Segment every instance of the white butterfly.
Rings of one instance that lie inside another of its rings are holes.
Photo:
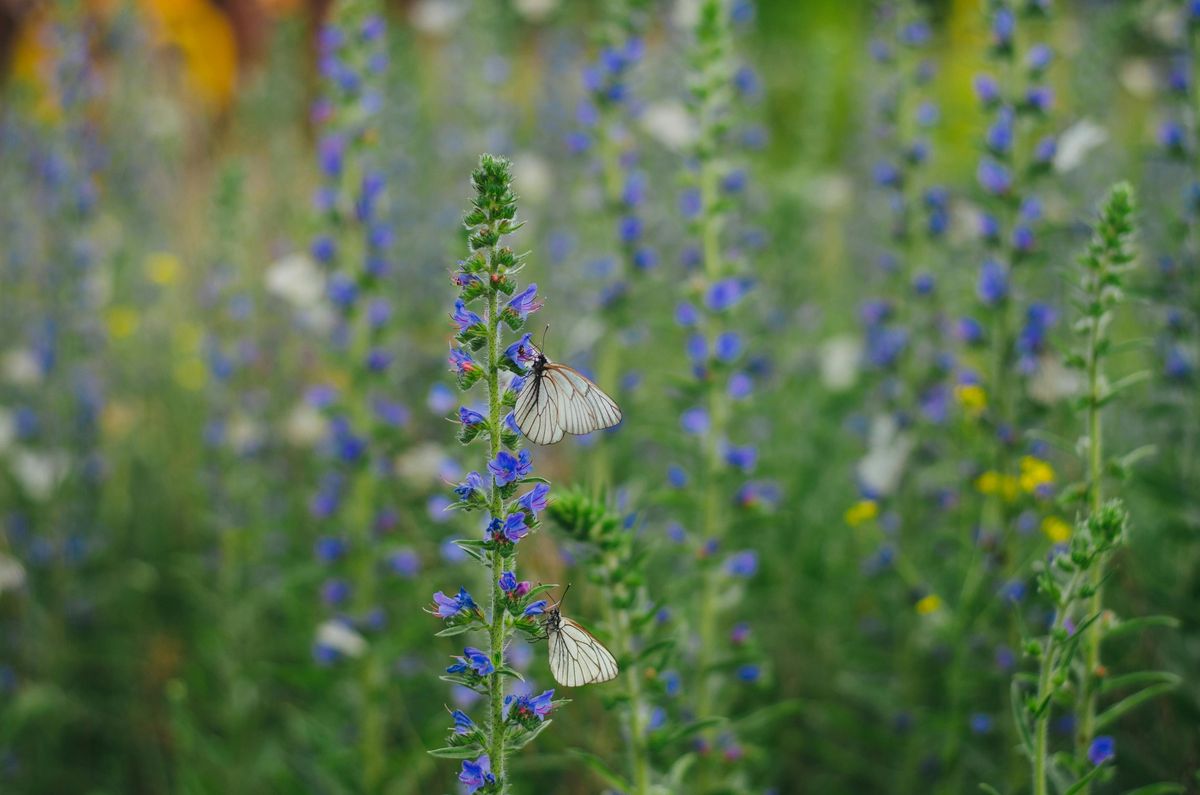
[[[514,418],[518,428],[533,442],[540,445],[556,444],[567,433],[579,435],[611,427],[622,421],[622,413],[617,404],[594,383],[573,368],[552,362],[538,349],[527,343],[521,348],[522,359],[532,359],[532,375],[528,377],[517,398],[514,409]]]
[[[573,620],[562,616],[557,605],[548,609],[541,623],[548,639],[549,662],[551,673],[558,684],[568,687],[574,687],[613,680],[619,671],[615,657],[589,632]]]

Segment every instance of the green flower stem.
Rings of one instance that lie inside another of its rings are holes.
[[[634,633],[628,610],[617,606],[629,604],[631,595],[619,576],[626,564],[619,556],[611,553],[605,556],[603,575],[606,583],[614,583],[610,597],[604,600],[605,618],[618,658],[629,661],[622,667],[621,678],[627,703],[623,715],[628,742],[632,789],[629,795],[648,795],[650,784],[650,763],[643,706],[645,697],[642,679],[645,674],[640,663],[635,661]]]
[[[489,719],[487,729],[487,744],[492,770],[499,784],[502,795],[508,792],[508,783],[505,776],[506,748],[503,718],[503,681],[498,669],[502,666],[507,614],[499,584],[499,576],[504,564],[503,556],[499,550],[491,550],[489,558],[491,580],[489,623],[490,654],[497,669],[489,678]],[[499,384],[500,336],[500,314],[498,291],[489,290],[486,322],[488,338],[487,381],[489,408],[489,460],[494,460],[501,451],[501,396]],[[490,492],[489,509],[493,517],[503,519],[503,503],[499,485],[493,475]],[[494,246],[488,262],[495,263]]]

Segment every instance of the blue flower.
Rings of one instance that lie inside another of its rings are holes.
[[[481,677],[490,675],[496,670],[489,655],[480,649],[473,647],[465,647],[463,656],[455,656],[456,662],[447,668],[447,673],[460,673],[471,670]]]
[[[728,383],[727,392],[731,398],[739,400],[749,397],[753,390],[753,380],[748,374],[739,372],[732,375]]]
[[[462,349],[456,348],[452,348],[450,353],[449,360],[453,372],[455,372],[460,376],[478,369],[478,366],[468,352]]]
[[[1045,70],[1049,65],[1053,58],[1053,50],[1047,45],[1043,43],[1039,43],[1030,48],[1026,57],[1026,63],[1029,69],[1036,72]]]
[[[529,533],[529,528],[525,523],[526,513],[518,511],[508,515],[505,519],[500,531],[505,539],[511,542],[515,543],[525,537]]]
[[[466,735],[474,731],[475,725],[470,717],[460,710],[455,709],[451,714],[454,721],[454,733],[460,735]]]
[[[736,672],[738,679],[745,682],[756,682],[761,676],[761,669],[759,665],[750,663],[752,664],[745,664],[739,667]]]
[[[532,469],[530,452],[526,449],[522,449],[518,457],[506,451],[500,451],[495,459],[488,464],[488,468],[498,486],[505,486],[529,475]]]
[[[505,697],[505,718],[521,721],[528,719],[535,719],[540,722],[544,720],[549,715],[553,708],[554,689],[550,689],[536,696],[510,695]]]
[[[537,283],[531,283],[526,289],[516,295],[508,302],[507,307],[518,315],[521,320],[526,320],[530,314],[539,310],[544,305],[537,301]]]
[[[1008,168],[995,160],[990,158],[985,158],[980,161],[977,171],[977,179],[982,188],[987,192],[994,195],[1005,195],[1012,189],[1012,175]]]
[[[533,489],[525,494],[518,500],[518,504],[528,513],[532,516],[536,517],[538,513],[546,509],[548,502],[547,498],[550,488],[548,484],[542,483],[537,483]]]
[[[643,229],[642,221],[636,216],[629,215],[622,218],[619,223],[618,230],[618,235],[622,242],[627,243],[632,243],[636,241],[641,237]]]
[[[1027,107],[1039,113],[1046,113],[1051,109],[1054,99],[1054,94],[1051,88],[1043,86],[1036,86],[1028,89],[1025,98],[1025,103]]]
[[[461,783],[467,787],[467,795],[471,795],[481,788],[494,783],[496,779],[490,770],[490,761],[488,756],[484,755],[474,762],[465,759],[462,763],[462,768],[458,778]]]
[[[704,408],[698,407],[686,410],[681,417],[681,425],[686,432],[699,435],[706,433],[709,427],[709,414]]]
[[[410,578],[416,576],[420,570],[420,559],[416,552],[406,548],[397,550],[390,555],[388,559],[388,565],[395,574],[405,578]]]
[[[524,617],[531,617],[544,614],[547,604],[546,600],[538,600],[527,605],[523,612]]]
[[[736,359],[740,354],[742,350],[742,345],[740,336],[735,332],[731,331],[727,331],[718,336],[715,345],[715,351],[717,358],[724,362],[729,363]]]
[[[451,317],[460,332],[463,332],[475,325],[483,323],[482,318],[476,313],[466,308],[464,301],[460,299],[455,301],[455,310]]]
[[[461,588],[456,596],[450,597],[439,591],[433,595],[434,606],[433,615],[443,619],[450,618],[476,609],[476,605],[465,588]]]
[[[335,606],[343,603],[349,598],[351,590],[349,583],[342,579],[338,578],[334,578],[326,581],[322,586],[321,591],[323,601],[328,605]]]
[[[1099,766],[1115,758],[1115,741],[1113,737],[1109,736],[1098,736],[1093,741],[1088,750],[1088,759],[1095,766]]]
[[[751,577],[757,572],[759,559],[757,553],[753,550],[744,550],[736,553],[726,560],[724,569],[731,576],[747,578]]]
[[[709,288],[705,297],[705,303],[709,310],[716,312],[723,311],[733,307],[745,296],[750,286],[749,280],[736,278],[727,278],[713,283]]]
[[[324,563],[331,563],[341,558],[345,553],[347,545],[344,539],[333,537],[325,537],[318,540],[315,546],[315,551],[317,559]]]
[[[992,259],[988,259],[982,265],[977,285],[977,296],[982,303],[987,306],[995,306],[1007,299],[1008,291],[1008,275],[1002,264]]]
[[[753,469],[756,463],[757,457],[757,453],[756,448],[752,445],[748,445],[743,447],[729,446],[725,452],[725,460],[729,465],[747,472]]]
[[[504,356],[510,360],[522,370],[526,369],[529,363],[533,361],[534,357],[533,347],[530,342],[532,334],[526,333],[516,342],[509,346],[505,351]]]
[[[471,498],[473,494],[483,494],[485,489],[482,476],[477,471],[473,471],[467,474],[466,480],[454,487],[454,492],[460,501],[465,501]]]
[[[969,721],[970,729],[974,734],[981,735],[990,733],[993,727],[993,721],[990,715],[983,713],[976,713],[971,716]]]
[[[992,105],[999,101],[1000,97],[1000,91],[999,84],[993,76],[986,74],[981,74],[976,76],[974,82],[974,86],[978,99],[985,105]]]
[[[694,306],[688,303],[681,303],[676,308],[675,315],[675,319],[678,324],[686,328],[695,325],[699,319],[699,315]]]
[[[332,261],[336,254],[336,245],[331,237],[323,235],[314,240],[311,251],[313,257],[320,263],[326,264]]]
[[[481,413],[469,409],[465,407],[460,407],[459,412],[459,418],[462,425],[466,427],[474,426],[485,422],[485,418]]]

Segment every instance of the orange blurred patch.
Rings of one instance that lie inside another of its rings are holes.
[[[151,25],[157,45],[176,51],[182,60],[185,79],[189,88],[201,99],[210,110],[221,110],[228,106],[233,97],[237,82],[238,56],[235,34],[228,18],[208,0],[138,0]]]

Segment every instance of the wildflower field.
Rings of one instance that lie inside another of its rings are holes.
[[[0,793],[19,795],[394,795],[438,793],[1169,795],[1200,790],[1200,2],[1161,0],[0,0]]]

